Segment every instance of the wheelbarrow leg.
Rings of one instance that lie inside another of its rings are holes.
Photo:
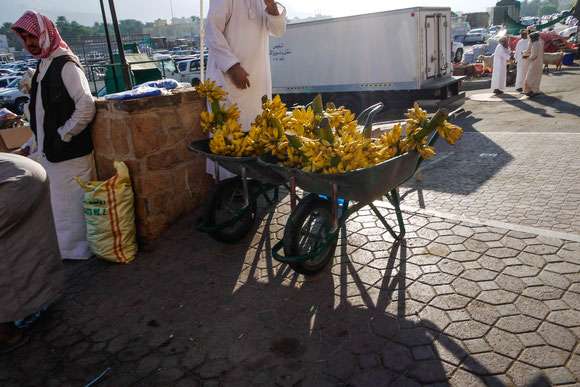
[[[389,197],[390,201],[394,206],[397,217],[399,228],[399,234],[396,234],[394,230],[389,226],[385,219],[377,208],[372,204],[368,204],[378,218],[389,232],[393,238],[397,241],[403,239],[406,231],[405,230],[402,214],[400,207],[399,197],[396,189],[391,191],[391,197]]]

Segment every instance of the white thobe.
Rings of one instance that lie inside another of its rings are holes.
[[[528,64],[528,69],[524,83],[524,92],[527,93],[532,92],[536,94],[540,92],[540,85],[543,72],[543,66],[544,42],[540,39],[535,42],[530,41],[528,48],[525,52],[529,53],[529,58],[526,60]]]
[[[61,254],[63,259],[87,259],[93,255],[88,245],[83,203],[85,192],[73,178],[77,177],[84,181],[94,180],[93,153],[77,158],[55,163],[48,161],[43,151],[44,129],[44,110],[41,93],[41,82],[54,58],[63,55],[73,55],[71,51],[58,48],[49,58],[41,60],[39,67],[37,96],[35,108],[37,133],[36,139],[32,138],[28,143],[32,153],[34,141],[37,145],[39,161],[46,170],[50,180],[51,201]],[[75,110],[71,116],[58,131],[63,141],[68,142],[76,135],[83,131],[92,120],[96,110],[87,79],[83,71],[71,62],[67,62],[63,67],[61,74],[65,86],[69,94],[75,103]]]
[[[510,51],[507,47],[506,49],[502,44],[498,44],[495,50],[494,54],[493,69],[491,83],[491,89],[503,89],[506,87],[507,67],[507,62],[510,58]]]
[[[281,15],[274,16],[267,13],[263,0],[211,0],[207,20],[205,39],[209,52],[207,70],[207,77],[223,87],[228,93],[226,100],[226,106],[237,104],[240,111],[239,121],[244,131],[249,131],[252,123],[261,111],[261,97],[266,94],[271,100],[271,77],[269,53],[269,34],[280,38],[286,31],[286,10],[281,4],[277,3]],[[238,62],[249,74],[250,87],[243,90],[236,87],[226,72]],[[208,163],[207,172],[213,175],[214,171],[213,163]]]
[[[524,81],[527,70],[528,63],[522,56],[523,51],[527,49],[529,41],[529,37],[525,39],[521,39],[517,42],[515,50],[515,57],[517,64],[517,72],[515,86],[517,90],[523,88]]]

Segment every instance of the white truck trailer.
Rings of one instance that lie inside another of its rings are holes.
[[[273,94],[279,94],[288,105],[308,103],[317,93],[323,93],[323,101],[332,101],[358,112],[363,108],[377,102],[384,102],[387,108],[410,107],[415,100],[437,100],[448,103],[463,98],[465,93],[459,93],[460,78],[453,76],[450,8],[432,8],[417,7],[391,11],[289,24],[284,36],[270,39],[270,53],[273,88]]]

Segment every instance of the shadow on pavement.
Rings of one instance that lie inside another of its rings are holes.
[[[429,306],[419,314],[413,306],[417,301],[410,298],[408,280],[412,275],[406,263],[408,253],[407,242],[391,245],[384,257],[373,262],[381,267],[374,286],[365,285],[373,274],[349,257],[348,231],[343,227],[334,264],[315,277],[304,278],[271,258],[271,235],[281,232],[284,221],[271,210],[262,212],[262,226],[235,245],[223,245],[188,227],[192,220],[185,217],[165,233],[152,252],[142,252],[130,265],[115,265],[96,259],[86,262],[67,263],[67,289],[65,295],[33,330],[31,342],[0,362],[0,385],[85,385],[108,369],[98,386],[159,385],[198,385],[204,383],[224,385],[325,385],[348,384],[358,386],[388,385],[396,381],[404,385],[445,382],[459,365],[470,374],[479,375],[487,384],[499,384],[492,372],[467,353],[457,340],[441,332],[449,322],[444,312]]]
[[[424,195],[423,191],[434,191],[451,194],[468,195],[483,185],[513,160],[513,156],[508,153],[500,146],[494,142],[488,137],[478,131],[474,125],[482,119],[473,116],[469,111],[452,122],[463,128],[464,132],[462,139],[453,147],[440,138],[435,145],[436,156],[422,164],[420,170],[420,180],[412,178],[402,185],[401,195],[403,199],[412,193],[417,192],[420,208],[425,208]]]

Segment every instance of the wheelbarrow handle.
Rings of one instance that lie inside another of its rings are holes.
[[[456,118],[460,115],[465,113],[465,109],[463,108],[459,108],[449,113],[449,114],[447,118],[448,121],[452,120]]]
[[[383,109],[384,105],[381,101],[379,103],[372,105],[361,112],[357,118],[358,123],[359,122],[363,119],[366,114],[367,116],[364,127],[365,131],[369,126],[371,126],[374,119],[374,116]]]

